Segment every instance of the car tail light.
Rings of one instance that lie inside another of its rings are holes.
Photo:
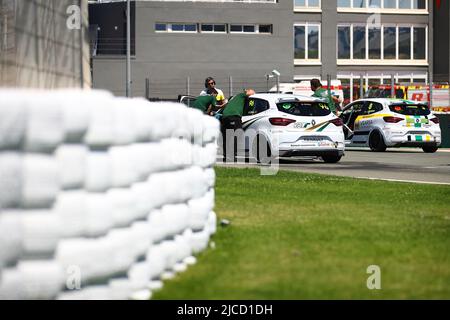
[[[328,121],[336,126],[343,126],[343,122],[341,118],[337,118],[335,119]]]
[[[388,123],[397,123],[404,120],[403,118],[390,116],[385,116],[387,117],[383,117],[384,121]]]
[[[439,124],[440,123],[439,118],[435,117],[437,118],[435,118],[429,120],[436,124]]]
[[[285,118],[270,118],[269,120],[272,125],[281,126],[286,126],[292,123],[296,122],[296,120]]]

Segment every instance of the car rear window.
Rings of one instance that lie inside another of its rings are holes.
[[[279,111],[293,115],[298,116],[325,116],[330,114],[331,112],[327,103],[321,102],[299,102],[296,101],[292,102],[283,102],[276,104]]]
[[[419,104],[394,104],[389,107],[391,111],[400,114],[404,115],[419,116],[426,116],[430,114],[430,110],[427,105]]]

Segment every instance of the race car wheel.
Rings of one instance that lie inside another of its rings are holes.
[[[422,148],[425,153],[435,153],[438,149],[438,147],[436,146],[426,146],[422,147]]]
[[[374,131],[370,136],[369,141],[369,146],[372,151],[378,152],[382,152],[386,151],[386,145],[382,136],[378,131]]]
[[[335,163],[339,162],[342,157],[341,155],[329,155],[325,156],[322,156],[323,161],[326,163]]]
[[[258,163],[261,164],[270,165],[273,159],[271,150],[270,145],[265,137],[261,135],[257,135],[255,140],[254,139],[252,151],[253,151],[253,155]],[[260,146],[264,145],[264,142],[266,146],[266,150],[261,150]]]

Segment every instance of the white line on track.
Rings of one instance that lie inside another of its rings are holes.
[[[414,180],[410,180],[392,179],[383,178],[365,177],[360,177],[356,176],[352,178],[375,180],[383,181],[396,182],[413,183],[420,184],[424,184],[443,185],[450,185],[450,183],[442,182],[421,181]]]
[[[389,151],[396,152],[409,152],[424,153],[422,149],[418,148],[388,148],[386,152],[387,153],[389,153]],[[367,151],[371,150],[369,148],[355,147],[346,147],[346,151]],[[437,151],[437,153],[450,153],[450,149],[448,148],[439,148]]]

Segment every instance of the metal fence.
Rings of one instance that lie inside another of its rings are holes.
[[[450,147],[450,87],[449,82],[441,81],[433,81],[431,87],[429,79],[418,82],[398,82],[396,78],[385,79],[381,84],[375,84],[363,77],[359,79],[354,79],[350,84],[343,81],[339,88],[343,93],[343,106],[362,97],[383,98],[395,98],[419,101],[428,103],[433,111],[440,118],[442,134],[442,147]],[[197,76],[191,76],[183,78],[167,77],[148,77],[143,85],[139,82],[140,90],[135,82],[134,95],[144,96],[151,100],[169,100],[176,101],[179,95],[198,96],[204,88],[204,82],[205,78]],[[219,76],[215,77],[216,87],[222,90],[227,98],[247,88],[252,88],[257,92],[276,91],[277,82],[284,83],[293,83],[292,78],[284,77],[277,78],[263,75],[259,77],[249,77]],[[445,75],[439,75],[435,79],[445,79]]]
[[[202,90],[204,90],[205,77],[191,76],[181,78],[176,78],[148,77],[142,87],[144,91],[142,95],[151,99],[174,99],[179,95],[187,95],[198,96]],[[277,78],[275,77],[270,78],[263,74],[259,77],[213,76],[215,80],[217,88],[222,90],[227,97],[232,96],[247,88],[251,88],[258,92],[267,92],[278,84],[277,83]],[[278,82],[292,82],[292,78],[283,77],[278,78]],[[140,89],[134,90],[134,94],[138,96]]]

